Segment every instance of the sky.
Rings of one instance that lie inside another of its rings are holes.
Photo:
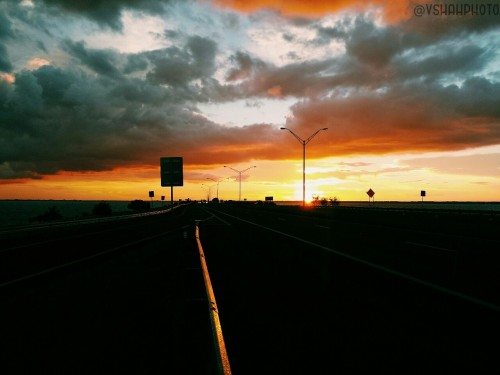
[[[0,0],[0,199],[39,199],[148,200],[150,190],[170,201],[170,188],[160,185],[160,157],[183,157],[184,186],[174,188],[174,199],[238,199],[241,185],[241,199],[261,200],[270,195],[276,200],[303,200],[303,141],[315,134],[306,145],[306,201],[316,196],[348,201],[368,200],[367,190],[375,191],[374,201],[419,201],[422,189],[428,201],[500,201],[500,1],[448,2],[391,1],[209,0],[97,0],[73,3],[64,0]]]

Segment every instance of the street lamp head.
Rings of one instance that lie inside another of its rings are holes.
[[[303,207],[305,207],[305,150],[306,144],[308,144],[320,131],[325,130],[325,131],[329,128],[321,128],[317,130],[311,135],[306,139],[302,139],[291,130],[287,128],[283,127],[280,127],[281,130],[287,130],[302,144],[303,148],[303,198],[302,203],[303,201]]]

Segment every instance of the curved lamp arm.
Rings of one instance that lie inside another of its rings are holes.
[[[329,128],[323,128],[319,129],[310,136],[305,140],[304,140],[301,138],[291,130],[285,127],[281,127],[280,130],[288,130],[301,144],[305,145],[311,141],[320,131],[325,131]]]

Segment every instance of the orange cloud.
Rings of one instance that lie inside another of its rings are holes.
[[[13,84],[15,81],[15,75],[8,73],[0,73],[0,81],[4,81],[8,83]]]
[[[276,10],[288,16],[301,16],[312,17],[324,15],[328,13],[342,11],[347,9],[364,10],[371,6],[382,7],[385,18],[387,22],[394,22],[399,20],[408,18],[410,2],[407,0],[396,0],[392,1],[386,0],[357,1],[349,0],[325,1],[283,0],[214,0],[214,3],[220,6],[227,7],[244,12],[251,12],[266,8]]]
[[[496,119],[478,116],[464,117],[456,114],[452,108],[436,108],[432,99],[401,92],[384,97],[371,96],[340,99],[336,98],[300,103],[293,107],[294,117],[288,118],[286,126],[296,131],[299,136],[305,138],[321,127],[329,127],[328,132],[314,139],[314,145],[307,153],[314,158],[341,155],[368,154],[387,154],[393,152],[449,151],[498,144],[500,137]]]
[[[26,63],[27,68],[31,70],[35,70],[38,69],[43,66],[51,64],[49,60],[43,58],[35,57],[31,59]]]
[[[268,95],[272,96],[273,97],[278,97],[282,96],[282,91],[281,86],[277,86],[279,85],[271,87],[267,91]]]

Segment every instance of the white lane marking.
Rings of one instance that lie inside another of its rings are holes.
[[[314,226],[320,228],[325,229],[329,229],[329,227],[327,226],[320,225],[316,225]]]
[[[186,225],[179,228],[174,229],[170,231],[166,232],[147,237],[108,249],[101,252],[84,257],[68,262],[48,268],[43,270],[14,279],[1,283],[0,284],[0,288],[39,276],[70,266],[90,260],[125,248],[129,247],[154,239],[164,236],[169,235],[177,231],[189,228],[189,225]]]
[[[406,244],[422,247],[430,248],[433,249],[448,252],[455,252],[455,250],[450,249],[436,246],[425,244],[420,243],[412,242],[407,241]]]
[[[440,291],[469,301],[495,310],[500,312],[500,306],[494,304],[462,293],[427,281],[380,265],[361,259],[316,243],[270,228],[220,211],[218,212],[234,219],[239,220],[258,227],[296,240],[307,244],[330,252],[340,256],[366,265],[377,269],[403,278]]]
[[[198,220],[195,221],[200,222],[202,222],[207,221],[213,218],[217,219],[223,223],[227,226],[231,226],[231,224],[230,223],[226,221],[209,211],[204,208],[201,208],[205,211],[211,215],[207,218]]]

